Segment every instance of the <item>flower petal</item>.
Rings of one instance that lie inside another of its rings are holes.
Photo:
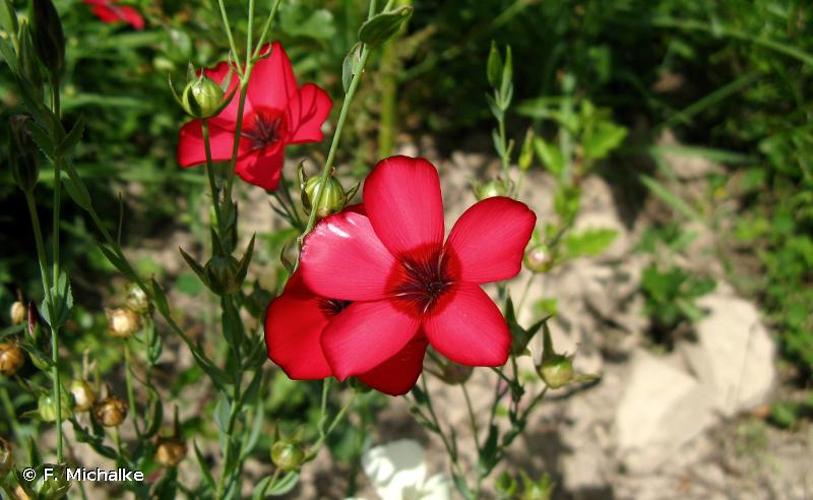
[[[501,366],[507,359],[511,340],[507,324],[497,306],[485,292],[477,285],[469,283],[458,283],[447,293],[449,294],[424,321],[423,327],[431,345],[442,354],[451,360],[467,366]]]
[[[370,387],[381,392],[394,396],[402,395],[410,391],[415,384],[422,371],[424,358],[427,346],[427,339],[422,335],[417,335],[402,349],[396,355],[369,371],[358,376],[361,381]]]
[[[137,30],[143,30],[145,23],[144,19],[138,11],[132,7],[128,6],[116,6],[112,7],[117,11],[119,18]]]
[[[202,136],[201,120],[194,120],[184,124],[180,131],[177,152],[177,161],[183,168],[201,164],[206,162],[204,142]],[[210,142],[213,161],[226,161],[231,158],[233,145],[233,132],[217,126],[210,122]]]
[[[278,185],[281,178],[284,161],[284,154],[282,150],[273,151],[266,149],[267,150],[252,151],[238,158],[235,169],[235,171],[244,181],[270,191],[275,190]]]
[[[259,59],[252,72],[247,90],[249,99],[254,107],[265,107],[281,111],[287,108],[289,100],[295,96],[297,91],[297,85],[290,60],[282,46],[279,42],[274,42],[271,47],[269,56]],[[263,52],[267,52],[267,47],[263,47]]]
[[[353,302],[326,327],[322,336],[322,346],[326,357],[336,377],[343,380],[350,376],[364,374],[391,358],[404,348],[415,335],[419,327],[419,320],[398,309],[388,300],[368,302]]]
[[[330,319],[319,303],[324,299],[308,291],[302,282],[300,273],[295,273],[290,279],[282,295],[272,301],[267,309],[264,325],[266,346],[269,358],[283,369],[289,378],[298,380],[319,379],[331,376],[332,372],[323,354],[320,339],[323,331]]]
[[[446,249],[456,256],[459,266],[460,280],[477,283],[483,283],[507,279],[516,275],[520,270],[525,248],[531,236],[537,216],[524,204],[506,197],[494,197],[478,202],[463,213],[452,229],[446,244]]]
[[[305,282],[310,289],[320,295],[345,300],[376,300],[385,297],[388,286],[388,279],[396,263],[394,258],[383,245],[374,232],[368,218],[358,213],[347,211],[323,219],[305,239],[300,258],[300,264]]]
[[[322,126],[332,109],[332,101],[324,90],[312,83],[304,85],[288,103],[287,114],[289,137],[287,142],[292,143],[317,142],[323,140]]]
[[[434,166],[425,159],[402,156],[395,156],[380,161],[374,168],[365,181],[363,194],[364,204],[373,227],[384,244],[394,255],[399,256],[420,248],[439,248],[442,243],[444,235],[443,207],[438,173]]]

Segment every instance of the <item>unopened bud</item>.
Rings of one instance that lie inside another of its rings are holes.
[[[215,255],[205,264],[205,274],[209,285],[212,291],[219,295],[231,294],[239,291],[241,284],[239,279],[240,271],[240,264],[233,256],[219,256]]]
[[[74,400],[74,407],[77,412],[82,412],[89,411],[93,406],[97,398],[96,394],[93,390],[88,382],[84,380],[77,379],[73,381],[70,387],[70,391]]]
[[[26,307],[21,301],[15,301],[12,305],[10,311],[11,320],[14,325],[22,324],[26,319],[27,312]]]
[[[2,342],[0,345],[0,374],[1,374],[9,378],[17,373],[24,363],[25,359],[23,351],[16,342]]]
[[[32,190],[38,180],[39,174],[38,160],[36,154],[36,147],[29,128],[30,119],[29,115],[14,115],[9,119],[10,131],[9,156],[13,179],[21,190],[28,192]]]
[[[283,440],[275,442],[272,447],[271,456],[273,464],[283,471],[288,472],[298,469],[303,463],[305,456],[301,447],[294,443],[288,442]]]
[[[128,410],[128,404],[121,399],[115,396],[110,396],[97,402],[94,406],[94,415],[97,421],[102,425],[106,427],[118,427],[125,420]]]
[[[548,246],[544,244],[539,244],[532,247],[526,254],[524,260],[525,266],[534,273],[546,273],[552,268],[555,262],[554,254]]]
[[[150,306],[149,296],[137,285],[131,285],[128,290],[127,294],[126,303],[129,308],[139,314],[145,314],[149,312]]]
[[[29,26],[27,20],[22,20],[20,26],[18,35],[19,43],[19,49],[18,56],[20,73],[23,77],[31,86],[34,92],[42,92],[41,88],[44,80],[42,70],[33,40],[30,27]]]
[[[186,457],[187,449],[186,443],[177,437],[170,437],[166,438],[161,438],[158,440],[155,458],[158,463],[163,466],[169,468],[175,467]]]
[[[458,364],[451,361],[446,361],[441,368],[440,378],[446,383],[455,385],[465,383],[470,378],[474,368],[467,366]]]
[[[508,192],[508,187],[504,181],[497,179],[498,180],[493,180],[480,184],[474,186],[474,193],[478,200],[483,200],[489,198],[501,196],[506,196]]]
[[[304,206],[308,211],[312,208],[314,203],[318,200],[318,204],[316,208],[316,213],[319,218],[323,218],[334,213],[341,211],[344,207],[347,201],[347,197],[341,184],[335,177],[329,176],[323,183],[321,176],[315,176],[306,180],[302,189],[302,201]],[[324,192],[320,193],[324,185]]]
[[[209,118],[217,115],[221,110],[223,106],[225,97],[223,89],[211,79],[201,74],[200,76],[188,83],[183,92],[181,98],[181,102],[185,111],[192,116],[198,118]]]
[[[558,389],[568,384],[574,380],[575,374],[573,367],[571,358],[555,352],[550,330],[546,323],[543,326],[543,353],[540,361],[536,367],[537,372],[548,387],[552,389]]]
[[[128,338],[140,329],[140,317],[136,312],[128,308],[118,308],[107,311],[108,325],[111,336],[119,338]]]
[[[39,316],[38,311],[34,302],[29,302],[27,310],[27,331],[32,340],[36,341],[38,334],[38,321]]]
[[[34,44],[40,59],[44,65],[50,72],[53,78],[58,76],[64,68],[65,48],[65,38],[58,12],[51,0],[33,0],[33,12]]]
[[[67,472],[64,465],[50,464],[43,464],[36,475],[37,479],[35,484],[36,498],[44,500],[56,500],[65,498],[72,484],[67,479]],[[53,474],[47,475],[43,472],[47,469],[53,470]]]
[[[38,400],[37,411],[42,421],[47,422],[55,422],[57,418],[56,400],[51,393],[40,396]],[[60,396],[60,412],[63,420],[70,418],[73,414],[70,404],[69,398],[67,394],[61,391]]]
[[[4,439],[5,438],[0,437],[0,482],[12,468],[13,464],[13,455],[11,446],[9,442]]]

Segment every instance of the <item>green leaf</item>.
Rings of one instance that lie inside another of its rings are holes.
[[[0,0],[0,25],[7,34],[16,33],[19,31],[16,13],[11,0]]]
[[[585,256],[596,256],[600,254],[604,251],[611,245],[618,235],[617,231],[613,229],[588,229],[578,233],[571,233],[567,235],[564,241],[565,255],[569,258],[573,258]]]
[[[292,490],[295,487],[299,480],[299,473],[294,471],[287,473],[287,474],[275,482],[267,492],[267,495],[272,496],[281,496],[286,494]]]
[[[560,178],[564,172],[565,164],[565,160],[563,155],[559,148],[552,144],[547,142],[540,137],[536,137],[534,141],[534,148],[537,155],[545,168],[555,177]]]
[[[349,89],[350,85],[354,76],[357,71],[357,66],[360,60],[361,43],[356,43],[348,52],[345,57],[342,64],[342,81],[343,89],[346,94]]]
[[[621,145],[627,135],[627,128],[608,121],[601,121],[582,139],[582,144],[585,158],[595,160],[602,159],[609,155],[609,153]]]
[[[205,460],[196,442],[193,442],[193,446],[196,458],[201,472],[204,480],[207,485],[211,491],[216,491],[216,483],[212,475],[211,470],[211,466]]]
[[[645,175],[641,175],[640,180],[651,192],[665,203],[676,212],[689,219],[702,222],[702,217],[683,200],[679,197],[671,192],[664,186],[652,177]]]
[[[80,141],[84,132],[85,126],[83,118],[81,116],[75,123],[73,127],[62,141],[59,147],[60,152],[64,155],[66,154],[70,154]]]
[[[377,14],[365,22],[360,29],[359,34],[359,40],[373,48],[379,46],[397,34],[400,29],[408,20],[412,16],[413,8],[410,6],[402,6],[394,10]]]
[[[281,30],[291,36],[297,36],[306,37],[318,40],[331,40],[335,36],[336,30],[333,14],[328,9],[319,9],[314,11],[309,7],[302,4],[296,4],[292,3],[281,9],[279,15]]]
[[[503,66],[502,59],[497,48],[496,43],[492,41],[487,63],[487,78],[491,87],[497,88],[500,82],[503,71]]]

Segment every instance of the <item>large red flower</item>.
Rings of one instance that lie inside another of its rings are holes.
[[[322,333],[331,322],[341,317],[349,302],[317,296],[303,284],[301,273],[297,271],[290,278],[282,295],[272,301],[267,310],[265,321],[265,337],[269,358],[281,367],[291,379],[304,380],[320,379],[331,376],[333,372],[323,354],[321,343]],[[416,336],[393,356],[365,373],[359,374],[358,378],[370,387],[391,395],[400,395],[409,391],[414,385],[422,369],[427,343],[423,336]]]
[[[128,24],[138,30],[143,30],[145,23],[144,18],[134,7],[118,5],[115,0],[84,0],[85,3],[91,6],[91,10],[93,14],[105,23],[112,24],[123,22]]]
[[[235,172],[245,181],[273,191],[279,183],[284,159],[284,149],[287,144],[317,142],[323,139],[322,126],[332,108],[332,101],[325,91],[311,83],[298,87],[290,61],[282,46],[275,42],[270,49],[264,48],[266,55],[255,64],[248,85]],[[239,98],[235,96],[226,108],[217,116],[209,120],[212,155],[215,162],[231,160],[239,103]],[[200,120],[192,120],[181,128],[177,156],[178,162],[183,168],[203,164],[206,160]],[[230,74],[229,92],[238,85],[237,78],[224,61],[213,69],[206,69],[205,74],[219,84]]]
[[[524,204],[505,197],[488,198],[472,206],[457,220],[444,244],[444,219],[438,172],[427,160],[398,156],[382,160],[366,179],[363,194],[365,215],[349,210],[323,219],[305,240],[300,259],[303,285],[318,295],[351,303],[325,325],[320,338],[326,365],[340,379],[380,370],[381,365],[413,343],[426,340],[439,352],[457,363],[473,366],[499,366],[507,360],[510,343],[509,329],[497,306],[478,285],[508,279],[519,272],[524,251],[537,218]]]

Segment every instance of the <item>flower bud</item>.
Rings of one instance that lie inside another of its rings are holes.
[[[128,404],[121,399],[115,396],[110,396],[97,402],[94,406],[94,415],[97,421],[102,425],[106,427],[118,427],[125,420],[128,410]]]
[[[14,342],[2,342],[0,345],[0,374],[9,377],[15,375],[24,363],[25,359],[22,349]]]
[[[14,325],[22,324],[26,319],[27,313],[27,309],[25,305],[22,301],[15,301],[12,305],[10,310],[10,314],[11,320]]]
[[[318,199],[318,205],[316,211],[318,217],[322,218],[342,210],[346,203],[347,197],[341,184],[335,177],[329,176],[324,182],[325,189],[320,198],[319,193],[323,185],[321,176],[317,176],[307,179],[302,187],[302,200],[304,207],[309,211],[312,207],[314,202]]]
[[[534,273],[546,273],[552,268],[555,262],[555,256],[548,246],[544,244],[539,244],[532,247],[526,254],[524,260],[525,266]]]
[[[139,287],[133,284],[128,289],[126,301],[127,307],[139,314],[147,314],[150,309],[150,303],[149,298],[145,292]]]
[[[37,494],[36,497],[43,500],[58,500],[66,497],[71,485],[67,480],[67,475],[64,465],[47,464],[43,464],[36,475],[37,479],[34,488]],[[47,468],[53,470],[53,474],[46,478],[44,471]]]
[[[217,115],[220,111],[224,102],[225,95],[223,89],[211,79],[202,74],[194,80],[189,82],[182,93],[181,102],[184,109],[187,113],[196,118],[209,118]]]
[[[161,465],[168,468],[176,467],[185,457],[187,453],[187,447],[184,441],[176,437],[170,437],[166,438],[159,438],[155,455],[155,460]]]
[[[548,387],[552,389],[558,389],[568,384],[573,381],[576,375],[573,366],[571,357],[560,354],[555,352],[549,327],[545,324],[543,327],[543,353],[540,361],[536,367],[537,372]]]
[[[111,336],[119,338],[128,338],[140,329],[140,317],[136,312],[128,308],[118,308],[107,311],[109,330]]]
[[[0,437],[0,483],[3,479],[12,468],[13,464],[13,455],[11,446],[9,442],[4,439],[5,438]]]
[[[37,411],[41,420],[45,422],[55,422],[57,418],[56,403],[52,393],[48,393],[39,397],[38,402]],[[73,415],[70,404],[69,397],[66,393],[61,392],[60,396],[60,409],[62,420],[69,418]]]
[[[93,406],[97,398],[96,394],[93,390],[88,382],[84,380],[78,379],[73,381],[70,387],[70,391],[74,400],[74,409],[78,412],[82,412],[89,411]]]
[[[50,72],[53,78],[58,76],[64,68],[65,48],[65,39],[59,15],[51,0],[33,0],[33,12],[34,44],[40,59],[44,65]]]
[[[301,447],[296,444],[282,440],[278,440],[272,445],[271,456],[273,464],[283,471],[288,472],[298,469],[304,461],[305,456]]]
[[[9,121],[10,137],[9,152],[12,174],[15,182],[21,190],[28,192],[32,190],[39,177],[39,169],[36,148],[30,133],[29,126],[30,116],[20,114],[11,116]]]
[[[27,333],[35,343],[38,336],[39,327],[38,329],[39,316],[37,308],[34,302],[29,302],[27,309]]]
[[[241,283],[239,279],[240,271],[240,264],[233,256],[222,256],[214,255],[207,263],[204,268],[206,277],[209,285],[212,291],[219,295],[223,295],[235,293],[240,289]]]
[[[478,200],[482,200],[493,197],[502,196],[506,196],[508,192],[508,187],[504,181],[496,179],[475,186],[474,191]]]
[[[452,385],[463,384],[470,378],[473,371],[473,367],[458,364],[447,360],[441,368],[440,378],[445,382]]]
[[[22,20],[20,26],[18,35],[19,43],[19,69],[22,76],[31,86],[35,92],[41,92],[44,79],[41,66],[32,37],[31,30],[26,20]]]

